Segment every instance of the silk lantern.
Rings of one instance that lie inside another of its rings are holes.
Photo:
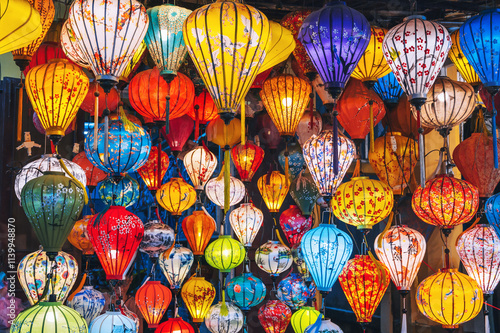
[[[223,119],[217,118],[209,123],[206,129],[207,140],[212,142],[218,145],[219,147],[224,148],[227,146],[230,148],[237,144],[241,141],[241,123],[239,119],[235,118],[230,121],[228,125],[225,124]]]
[[[191,325],[183,320],[181,317],[174,317],[176,318],[171,318],[167,320],[167,321],[160,324],[155,331],[155,333],[195,333],[195,331]]]
[[[302,149],[300,145],[296,143],[292,143],[288,145],[282,150],[278,156],[278,161],[283,170],[285,170],[285,175],[291,180],[295,179],[303,169],[305,165],[305,163],[302,152]]]
[[[300,209],[303,215],[307,217],[311,215],[313,211],[319,196],[319,192],[317,187],[308,169],[304,169],[295,180],[293,180],[290,186],[290,195]]]
[[[170,289],[162,285],[160,281],[153,281],[149,280],[142,287],[137,290],[135,297],[136,304],[147,323],[149,328],[156,328],[171,302],[172,296]]]
[[[72,161],[73,162],[81,167],[85,173],[86,177],[86,182],[82,182],[79,178],[78,174],[72,173],[77,179],[79,179],[82,184],[86,184],[91,191],[95,188],[100,181],[104,180],[108,176],[105,172],[98,168],[90,162],[86,155],[85,151],[82,151],[75,156]],[[65,166],[66,164],[67,168],[70,163],[65,162]]]
[[[187,114],[183,116],[178,118],[172,119],[169,123],[169,134],[166,134],[165,127],[161,128],[161,133],[165,138],[168,144],[173,155],[177,157],[182,150],[185,144],[193,131],[194,124],[192,120]]]
[[[465,81],[475,88],[479,86],[481,82],[473,67],[471,65],[463,53],[460,46],[460,29],[454,31],[451,35],[452,44],[448,56],[453,63],[462,77],[463,77]]]
[[[60,39],[61,47],[63,51],[69,59],[79,66],[86,69],[90,69],[90,65],[87,59],[85,58],[83,53],[80,47],[80,43],[71,26],[70,18],[69,20],[68,18],[62,26],[60,35]]]
[[[169,159],[168,154],[161,150],[161,145],[160,147],[152,146],[147,160],[137,171],[148,188],[154,195],[161,186],[166,173],[169,166]]]
[[[191,207],[195,203],[196,199],[196,193],[193,187],[187,183],[181,178],[173,177],[170,181],[162,185],[160,189],[156,194],[156,199],[159,204],[165,209],[175,216],[180,216],[183,212]]]
[[[93,216],[91,215],[86,215],[75,223],[68,237],[68,241],[75,247],[82,252],[83,256],[94,255],[94,249],[92,244],[89,240],[87,234],[87,227],[89,222]]]
[[[191,277],[184,285],[182,288],[181,293],[182,298],[191,316],[194,323],[202,323],[215,297],[216,293],[214,286],[202,277]]]
[[[220,235],[219,238],[208,245],[205,250],[205,259],[208,264],[223,273],[227,273],[242,263],[245,258],[246,253],[245,249],[241,243],[227,235]]]
[[[89,88],[86,95],[81,104],[80,108],[91,115],[91,116],[95,116],[96,104],[96,95],[101,96],[102,97],[97,99],[98,116],[100,117],[103,115],[103,111],[107,109],[112,112],[116,110],[118,106],[120,100],[120,96],[116,88],[111,89],[104,99],[103,97],[105,94],[103,89],[96,80],[89,83]]]
[[[296,133],[298,137],[298,141],[301,146],[313,135],[317,135],[321,132],[323,125],[321,115],[317,112],[308,112],[303,114],[303,115],[297,126]]]
[[[212,306],[209,310],[205,318],[205,324],[208,330],[212,333],[217,333],[221,332],[230,333],[238,333],[242,329],[244,322],[244,316],[241,310],[237,306],[230,302],[226,302],[222,301],[217,304]]]
[[[109,177],[100,183],[99,182],[98,190],[98,194],[100,198],[106,205],[111,206],[118,206],[129,207],[135,204],[139,200],[140,194],[140,190],[138,182],[134,179],[130,177],[123,177],[119,179],[115,177]]]
[[[404,93],[393,72],[391,72],[377,80],[372,88],[379,96],[386,105],[391,106],[397,104],[399,99]]]
[[[263,223],[264,217],[262,211],[256,207],[253,203],[244,203],[238,208],[232,210],[229,216],[229,219],[232,229],[240,241],[247,249],[250,248]]]
[[[292,273],[288,276],[279,282],[277,289],[276,297],[281,301],[287,305],[294,310],[298,310],[307,303],[310,298],[314,297],[316,290],[314,283],[308,286],[304,281],[300,275],[296,273]]]
[[[94,288],[93,286],[84,286],[82,290],[75,294],[73,298],[67,302],[67,306],[75,310],[84,318],[88,325],[99,315],[104,307],[105,303],[105,299],[102,293]]]
[[[259,321],[261,325],[264,329],[265,333],[285,333],[292,316],[292,311],[283,303],[277,300],[270,300],[258,310],[258,315]]]
[[[159,220],[151,220],[144,224],[144,234],[141,242],[139,246],[139,251],[143,252],[148,254],[150,259],[155,264],[160,254],[161,253],[167,251],[173,247],[175,240],[175,235],[174,231],[171,227]]]
[[[291,253],[289,248],[278,241],[271,240],[262,245],[256,250],[255,255],[255,261],[258,267],[264,271],[270,274],[273,279],[276,279],[277,276],[290,268],[292,264],[293,260]]]
[[[46,131],[41,122],[36,112],[33,112],[32,121],[33,119],[33,124],[36,130],[41,134],[45,136],[46,136]],[[66,130],[64,134],[65,136],[72,132],[73,130],[73,126],[75,126],[75,121],[73,121],[73,122]]]
[[[296,43],[294,37],[291,31],[280,24],[274,21],[269,21],[271,32],[271,44],[264,60],[259,70],[259,74],[263,73],[268,70],[277,65],[287,60],[290,55],[296,47]]]
[[[289,208],[282,212],[280,216],[279,221],[281,227],[290,246],[292,247],[300,242],[305,232],[311,229],[312,223],[312,218],[303,216],[301,211],[298,207],[294,205],[290,205]]]
[[[218,118],[219,117],[217,108],[212,98],[205,88],[201,93],[196,95],[194,99],[193,107],[190,108],[187,113],[195,122],[195,140],[198,140],[200,133],[200,125],[205,125],[209,122]]]
[[[121,206],[112,206],[104,212],[94,216],[87,227],[87,232],[89,239],[93,245],[99,260],[106,274],[107,280],[123,280],[135,257],[138,248],[143,236],[144,228],[142,222],[138,217]]]
[[[226,283],[226,291],[228,296],[232,302],[245,312],[250,310],[250,308],[256,306],[262,302],[266,295],[266,286],[262,281],[251,273],[247,272],[233,278]]]
[[[195,255],[203,255],[206,248],[216,228],[216,223],[214,219],[204,210],[197,210],[190,215],[185,218],[182,222],[182,227],[183,231],[192,250]]]
[[[313,307],[308,306],[304,306],[292,315],[291,322],[293,329],[295,333],[304,333],[307,327],[308,327],[317,321],[318,317],[322,314]]]
[[[267,207],[271,213],[278,213],[288,192],[289,188],[289,181],[286,176],[282,174],[278,171],[273,171],[261,177],[260,177],[257,183],[258,188]]]
[[[280,135],[278,130],[274,124],[268,113],[264,113],[257,117],[257,128],[259,135],[260,142],[265,144],[265,146],[269,148],[272,152],[277,149],[282,139]]]
[[[183,162],[185,168],[196,190],[199,191],[203,190],[205,185],[210,178],[217,167],[218,162],[216,157],[207,147],[203,146],[199,146],[189,151],[184,155]]]
[[[225,206],[225,194],[226,186],[224,179],[221,174],[219,177],[213,178],[206,183],[205,188],[205,192],[209,200],[218,206],[222,208]],[[234,177],[230,176],[229,187],[229,205],[232,206],[237,204],[243,200],[246,192],[244,184],[238,179]]]
[[[58,42],[51,42],[45,41],[38,47],[32,56],[31,60],[28,65],[23,71],[23,74],[26,75],[30,69],[39,65],[46,64],[53,59],[68,59],[60,46]]]
[[[495,194],[488,199],[485,204],[485,214],[488,221],[495,229],[500,238],[500,194]]]
[[[170,285],[171,289],[179,290],[184,280],[189,272],[194,260],[193,252],[187,248],[181,246],[177,243],[171,251],[165,251],[160,254],[159,260],[159,264],[161,269],[163,273],[166,277]]]
[[[260,146],[256,145],[251,141],[247,140],[243,146],[241,143],[235,146],[231,150],[231,155],[233,163],[238,171],[239,176],[244,183],[250,183],[255,173],[261,164],[264,158],[264,150]]]
[[[103,333],[117,331],[131,333],[136,332],[136,324],[134,320],[124,315],[119,311],[112,310],[106,312],[98,317],[92,321],[88,331],[90,333]]]
[[[119,82],[117,86],[116,86],[119,91],[123,91],[129,84],[131,78],[135,76],[146,55],[146,48],[147,50],[146,44],[143,40],[133,55],[131,61],[127,65],[119,78]]]

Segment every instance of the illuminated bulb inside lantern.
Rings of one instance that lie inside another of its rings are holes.
[[[437,98],[440,102],[444,102],[448,97],[448,94],[444,92],[442,93],[440,93],[437,97]]]
[[[292,98],[288,97],[286,97],[282,99],[282,103],[283,107],[288,108],[292,106]]]
[[[222,254],[225,258],[226,257],[230,255],[230,251],[228,249],[224,249],[222,252]]]
[[[116,259],[117,257],[117,251],[115,250],[110,250],[110,255],[112,259]]]

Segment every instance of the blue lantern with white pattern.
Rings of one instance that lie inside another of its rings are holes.
[[[67,301],[67,306],[77,311],[86,321],[89,326],[90,322],[96,318],[101,312],[104,307],[105,303],[105,299],[102,293],[94,288],[93,286],[84,286],[82,290],[77,293],[72,299]]]
[[[387,75],[379,79],[374,83],[373,89],[379,96],[383,101],[385,103],[389,105],[394,105],[398,103],[399,99],[404,93],[393,72],[392,71]]]
[[[241,310],[246,311],[262,302],[266,295],[266,287],[262,281],[251,273],[244,273],[240,276],[236,276],[227,283],[226,287],[227,295]]]
[[[486,201],[485,206],[485,214],[488,221],[494,228],[497,234],[500,238],[500,193],[499,193],[492,196]]]
[[[291,273],[290,275],[281,281],[278,286],[276,295],[278,299],[287,305],[294,310],[298,310],[307,303],[308,299],[314,297],[316,290],[314,283],[311,283],[309,287],[306,284],[300,275],[296,273]]]
[[[140,194],[140,190],[138,182],[129,176],[117,178],[115,177],[108,177],[103,181],[99,183],[98,187],[99,195],[100,199],[104,201],[108,206],[119,206],[128,207],[134,205],[138,201]]]

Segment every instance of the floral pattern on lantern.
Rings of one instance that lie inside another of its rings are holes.
[[[218,304],[212,306],[209,310],[205,318],[205,324],[210,332],[215,333],[237,333],[242,329],[244,321],[244,316],[241,310],[237,306],[232,303],[228,302],[223,303],[219,302]]]
[[[278,241],[271,240],[266,243],[262,245],[256,250],[255,255],[255,261],[258,267],[264,271],[268,273],[273,277],[276,277],[283,272],[287,270],[291,267],[293,260],[290,250],[287,246],[283,245]]]
[[[181,293],[182,298],[191,316],[194,323],[199,323],[203,322],[211,306],[216,294],[214,286],[202,277],[192,277],[186,282],[182,288]]]
[[[266,295],[266,286],[262,281],[251,273],[243,273],[242,275],[232,278],[226,285],[226,291],[229,298],[233,302],[243,311],[249,311],[253,307],[261,303],[264,299]]]
[[[285,333],[286,330],[290,322],[292,315],[292,311],[283,303],[277,300],[268,300],[266,304],[259,309],[258,314],[259,321],[264,329],[265,333]]]
[[[287,180],[285,175],[282,174],[278,171],[273,171],[261,177],[260,177],[257,183],[258,188],[266,205],[271,213],[277,213],[280,209],[287,194],[289,189],[289,180]]]
[[[231,154],[232,160],[237,170],[240,177],[243,182],[251,182],[252,178],[264,159],[264,151],[261,147],[256,145],[251,141],[246,141],[244,145],[239,144],[235,146],[231,149]]]
[[[90,69],[90,65],[87,59],[85,58],[80,46],[77,37],[72,29],[69,17],[62,26],[61,31],[60,37],[61,47],[63,51],[69,59],[79,66],[86,69]]]
[[[287,170],[287,164],[288,163],[288,175],[290,180],[294,180],[298,176],[305,166],[305,162],[303,157],[302,150],[301,146],[295,143],[291,143],[283,150],[282,150],[278,156],[278,161],[283,170]],[[287,162],[286,157],[288,153],[288,162]]]
[[[291,248],[300,242],[305,232],[311,229],[312,223],[312,218],[303,216],[302,212],[298,207],[294,205],[290,205],[290,207],[281,213],[279,220],[280,225]]]
[[[189,272],[194,260],[194,256],[192,251],[187,248],[181,246],[177,243],[171,251],[165,251],[160,254],[159,261],[159,265],[163,273],[166,277],[170,285],[170,289],[179,290],[185,278]]]
[[[98,194],[100,198],[106,205],[111,206],[118,206],[129,207],[135,204],[139,200],[140,194],[140,190],[138,182],[134,179],[130,177],[122,177],[118,179],[114,177],[109,177],[98,184]]]
[[[105,303],[105,299],[102,293],[94,288],[93,286],[84,286],[83,289],[76,294],[75,295],[72,300],[67,300],[67,306],[73,309],[79,313],[86,321],[88,325],[99,315],[104,307]]]
[[[390,73],[378,79],[372,88],[379,96],[382,100],[382,101],[388,105],[394,105],[398,103],[398,101],[403,94],[404,93],[393,72],[391,71]]]
[[[85,173],[86,177],[86,182],[82,182],[78,177],[80,176],[76,173],[72,172],[73,176],[79,180],[83,184],[85,184],[91,189],[95,188],[100,181],[104,180],[108,176],[105,172],[98,168],[89,161],[86,155],[85,151],[82,151],[73,158],[72,162],[78,165],[82,168]],[[64,164],[68,167],[69,162]]]
[[[147,161],[137,171],[146,185],[150,191],[157,191],[161,187],[163,178],[164,178],[166,173],[169,166],[169,159],[168,154],[161,150],[160,157],[158,155],[159,150],[157,146],[152,146]]]
[[[148,254],[150,258],[158,258],[159,254],[169,249],[173,246],[175,239],[175,235],[174,231],[171,227],[159,220],[153,220],[144,224],[144,234],[141,242],[139,246],[139,251],[143,252]]]
[[[246,253],[245,249],[241,243],[227,235],[220,235],[218,239],[209,244],[205,251],[205,259],[209,265],[219,270],[220,272],[225,273],[230,272],[234,268],[238,266],[243,262]]]
[[[308,169],[304,169],[295,180],[293,180],[290,186],[290,195],[300,209],[303,215],[307,217],[311,215],[316,204],[317,200],[320,195],[317,187]]]
[[[94,217],[91,215],[86,215],[75,223],[67,239],[73,246],[82,251],[83,255],[94,255],[94,249],[92,244],[89,240],[87,234],[87,228],[89,221]]]
[[[148,324],[148,328],[156,328],[171,302],[172,296],[170,289],[164,286],[158,281],[153,281],[149,280],[142,287],[137,290],[135,297],[135,301],[143,317]]]
[[[230,223],[233,230],[236,235],[240,241],[244,246],[248,248],[252,246],[252,244],[262,225],[264,217],[262,211],[256,207],[253,203],[243,203],[240,207],[235,209],[230,213],[229,218]]]
[[[297,310],[306,304],[308,300],[314,296],[316,292],[316,287],[313,283],[308,287],[300,275],[296,273],[291,273],[291,275],[285,278],[278,284],[276,296],[279,300],[289,306],[293,310]]]
[[[311,14],[311,10],[302,10],[289,13],[282,18],[281,25],[283,26],[291,31],[295,41],[296,45],[292,52],[294,57],[297,61],[301,70],[305,74],[311,73],[315,73],[316,69],[312,63],[300,39],[298,39],[299,31],[305,19]]]
[[[223,177],[219,176],[208,181],[205,186],[205,192],[209,200],[218,206],[222,208],[224,207],[225,189],[225,182]],[[246,192],[244,183],[238,179],[234,177],[230,176],[230,190],[229,188],[230,201],[229,205],[232,206],[237,204],[243,200]]]
[[[183,162],[184,166],[196,190],[203,190],[204,186],[210,178],[217,167],[218,162],[216,157],[207,147],[203,146],[199,146],[189,151],[184,155]]]
[[[313,135],[317,135],[321,132],[323,125],[322,119],[320,113],[316,112],[308,112],[304,113],[299,122],[297,126],[296,133],[298,137],[298,141],[301,146]]]
[[[195,203],[196,199],[196,192],[192,186],[187,183],[181,178],[174,177],[168,182],[164,184],[156,194],[156,199],[159,204],[165,209],[175,216],[180,216],[182,212],[188,209]]]
[[[216,221],[204,210],[195,211],[190,215],[185,218],[182,222],[182,227],[183,231],[192,250],[194,255],[203,255],[206,248],[216,228]]]

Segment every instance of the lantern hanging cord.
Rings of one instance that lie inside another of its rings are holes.
[[[492,118],[492,127],[493,143],[494,165],[495,169],[498,169],[499,165],[498,160],[498,150],[497,137],[496,124],[496,120],[497,112],[494,100],[495,97],[498,92],[494,94],[492,94],[492,102],[493,110],[492,108],[493,113]]]
[[[84,198],[84,203],[88,205],[88,197],[87,193],[86,188],[69,170],[65,164],[61,156],[59,155],[58,151],[58,147],[56,144],[55,149],[56,156],[59,162],[61,167],[64,171],[76,184],[76,185],[82,189]]]
[[[21,72],[20,77],[19,91],[18,106],[18,113],[17,118],[18,116],[17,129],[17,140],[18,142],[22,141],[22,127],[23,107],[24,88],[23,77],[23,72]]]
[[[276,213],[273,213],[273,221],[274,221],[272,233],[272,240],[274,240],[274,234],[276,235],[279,241],[282,245],[286,246],[286,245],[283,240],[279,232],[278,226],[277,224]]]
[[[445,247],[444,254],[445,252],[445,259],[444,257],[445,263],[444,261],[445,269],[449,269],[450,267],[450,250],[448,247],[448,236],[450,235],[451,231],[451,229],[447,229],[443,228],[441,231],[440,236]]]
[[[169,134],[170,132],[169,122],[170,104],[170,83],[169,86],[167,89],[166,103],[165,118],[165,134]]]
[[[94,139],[93,150],[96,151],[98,147],[98,136],[99,116],[99,98],[100,94],[98,89],[99,85],[98,82],[95,86],[94,97],[95,97],[94,104]]]

